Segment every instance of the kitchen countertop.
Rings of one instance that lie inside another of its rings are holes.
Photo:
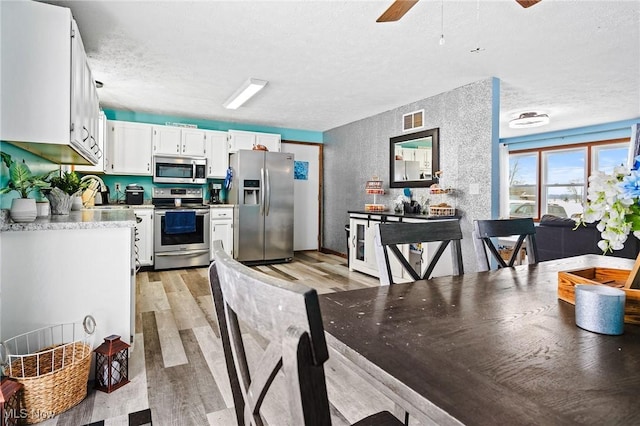
[[[433,216],[420,214],[408,213],[397,213],[393,211],[384,211],[376,212],[360,210],[349,210],[348,213],[351,214],[359,214],[371,216],[391,216],[401,218],[407,218],[427,220],[448,220],[459,219],[462,217],[458,215],[452,216]]]
[[[209,207],[212,208],[230,208],[234,207],[234,204],[209,204]]]
[[[136,223],[133,209],[124,209],[84,209],[76,211],[71,211],[69,215],[53,215],[45,217],[39,217],[34,222],[24,223],[16,223],[11,220],[9,216],[9,210],[0,210],[0,232],[15,231],[63,230],[111,228],[134,227]]]

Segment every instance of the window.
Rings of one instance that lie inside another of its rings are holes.
[[[620,140],[550,148],[533,149],[509,152],[509,217],[530,217],[538,220],[543,214],[550,214],[561,217],[576,217],[582,213],[587,191],[588,178],[595,169],[610,174],[615,166],[626,165],[628,153],[629,142]]]

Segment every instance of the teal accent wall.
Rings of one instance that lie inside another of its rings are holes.
[[[636,119],[620,121],[593,125],[577,128],[518,137],[506,138],[500,140],[500,142],[508,145],[510,150],[516,150],[548,147],[553,146],[574,144],[631,137],[631,126],[636,123],[640,122],[640,116]]]
[[[59,169],[58,165],[4,141],[0,141],[0,151],[4,152],[10,155],[14,161],[24,161],[30,169],[32,173],[36,175],[43,174],[55,169]],[[9,193],[0,195],[0,209],[9,209],[11,206],[11,200],[20,196],[17,192],[13,191]],[[4,163],[0,163],[0,188],[5,188],[9,180],[9,172]],[[35,191],[30,194],[30,198],[35,198],[39,200],[45,198],[38,192]]]
[[[137,122],[164,125],[168,123],[195,124],[200,129],[226,131],[231,129],[236,130],[252,131],[281,134],[282,140],[323,143],[323,132],[305,130],[263,126],[259,125],[227,122],[202,119],[145,113],[130,111],[115,110],[105,109],[104,112],[107,119],[111,120]]]
[[[142,186],[144,190],[144,201],[150,201],[152,197],[152,187],[190,188],[194,188],[194,185],[166,184],[153,183],[152,176],[115,175],[102,174],[100,176],[105,183],[109,187],[110,193],[110,203],[115,203],[119,202],[124,203],[125,199],[125,190],[127,185],[134,184]],[[208,184],[202,186],[204,193],[205,200],[209,200],[209,184],[214,183],[222,183],[225,181],[221,179],[208,179]],[[121,191],[117,194],[115,190],[116,183],[120,184]],[[223,193],[223,199],[225,198],[225,194]]]
[[[492,168],[491,179],[492,183],[491,188],[491,217],[496,219],[499,215],[500,203],[500,177],[499,154],[500,141],[499,136],[500,100],[500,79],[493,77],[492,80],[492,116],[491,125],[492,129],[491,140],[491,158]]]

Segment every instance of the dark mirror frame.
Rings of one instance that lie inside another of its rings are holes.
[[[438,182],[434,174],[436,171],[440,170],[439,161],[439,127],[410,134],[403,135],[390,138],[389,171],[390,169],[389,180],[389,184],[391,188],[418,187],[428,187]],[[431,137],[432,139],[432,180],[416,180],[394,181],[395,171],[395,144],[410,141],[416,139],[421,139]]]

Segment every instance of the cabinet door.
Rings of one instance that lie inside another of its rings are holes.
[[[224,219],[226,220],[211,220],[211,244],[217,240],[222,240],[224,251],[232,257],[233,257],[233,230],[232,228],[233,224],[232,220]],[[213,260],[213,255],[211,255],[211,260]]]
[[[229,130],[229,152],[236,152],[240,150],[252,150],[256,142],[256,133],[252,132]]]
[[[165,126],[153,126],[153,154],[180,155],[181,137],[181,129],[177,127]]]
[[[205,131],[201,130],[186,128],[188,129],[182,129],[181,144],[181,154],[186,156],[205,157],[206,147]]]
[[[227,132],[217,131],[205,131],[206,145],[206,153],[208,168],[208,178],[224,178],[229,165],[228,142],[228,136]]]
[[[98,114],[97,125],[97,151],[96,149],[97,163],[95,166],[75,166],[75,170],[80,172],[99,173],[103,173],[105,170],[105,165],[107,160],[105,144],[106,120],[104,113],[101,110]]]
[[[136,241],[137,257],[138,261],[141,266],[148,266],[153,265],[153,209],[136,209],[134,212],[135,216],[140,218],[142,220],[140,223],[136,223]]]
[[[109,137],[108,137],[110,156],[110,163],[107,170],[108,173],[119,174],[151,175],[152,139],[152,126],[147,124],[116,121],[109,121],[108,129]]]
[[[71,141],[75,146],[83,147],[89,135],[89,131],[85,123],[85,110],[87,107],[85,103],[85,78],[86,60],[83,43],[75,20],[72,20],[71,60]]]
[[[266,146],[270,152],[281,152],[281,135],[277,134],[263,133],[256,133],[256,144]]]

